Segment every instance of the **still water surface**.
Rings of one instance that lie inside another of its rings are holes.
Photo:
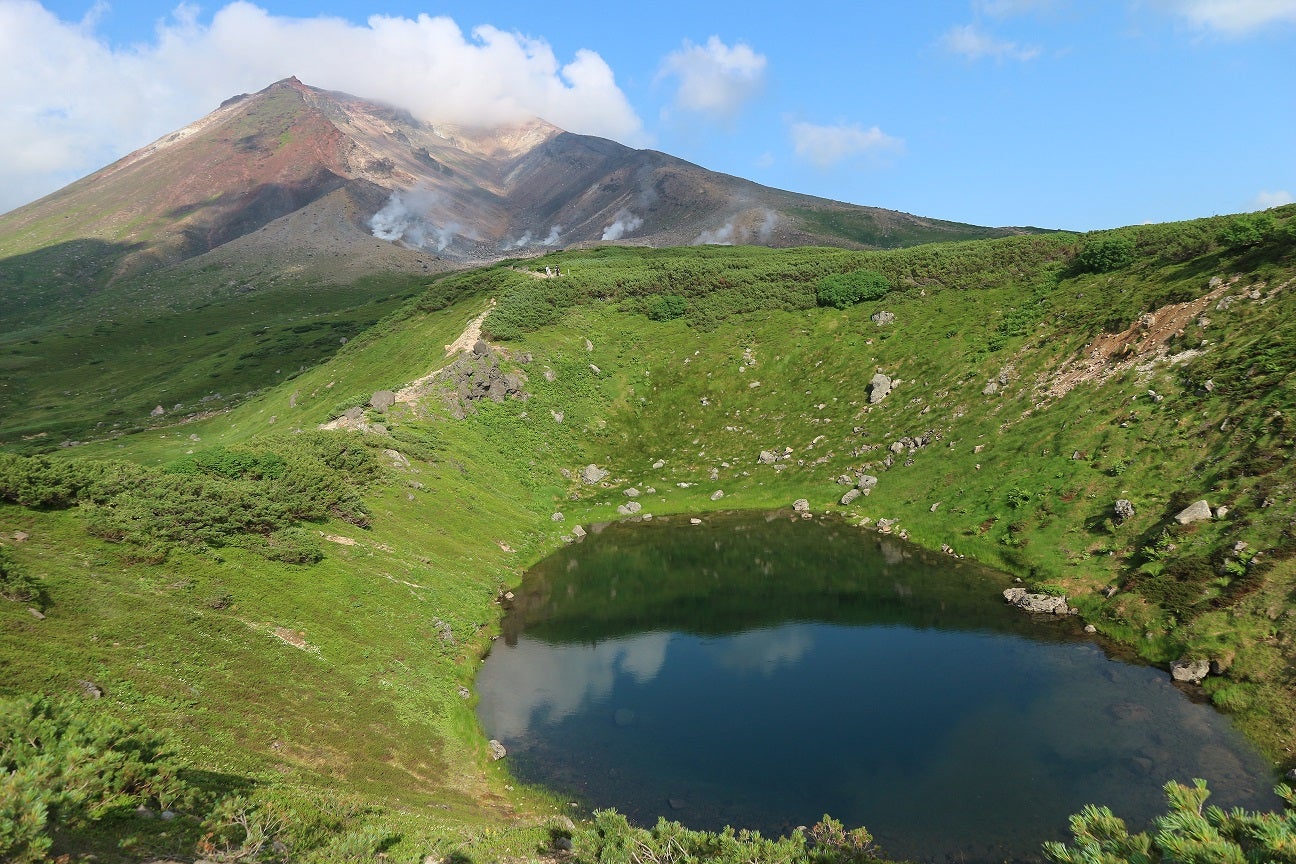
[[[515,777],[561,790],[590,807],[614,807],[644,825],[663,815],[696,828],[743,826],[778,834],[830,814],[850,825],[866,824],[889,854],[931,861],[1035,860],[1043,839],[1066,839],[1067,817],[1087,803],[1105,803],[1139,826],[1163,809],[1162,783],[1204,776],[1213,791],[1212,804],[1276,809],[1273,771],[1219,713],[1173,686],[1163,671],[1112,660],[1070,620],[1039,620],[1006,606],[999,595],[1008,577],[835,522],[746,514],[710,516],[698,527],[683,519],[612,525],[542,562],[526,577],[477,680],[482,727],[506,745]]]

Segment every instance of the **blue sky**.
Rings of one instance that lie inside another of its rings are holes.
[[[659,149],[709,168],[793,191],[976,224],[1094,229],[1252,210],[1292,201],[1296,191],[1296,0],[968,0],[906,4],[890,2],[699,3],[662,0],[648,4],[496,2],[369,2],[263,0],[211,3],[0,0],[0,211],[34,199],[210,112],[223,99],[295,74],[309,84],[404,104],[429,119],[482,122],[535,113],[567,129]]]

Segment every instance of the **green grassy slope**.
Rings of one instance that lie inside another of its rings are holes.
[[[1184,656],[1213,659],[1224,672],[1203,685],[1284,768],[1296,747],[1296,654],[1291,625],[1296,583],[1290,380],[1295,380],[1296,207],[1263,219],[1232,217],[1079,237],[1053,234],[883,252],[748,249],[596,250],[527,262],[532,270],[556,265],[571,276],[545,281],[506,266],[441,279],[405,311],[351,341],[333,357],[226,413],[72,449],[59,458],[117,457],[162,467],[212,447],[268,446],[269,435],[313,427],[447,363],[443,350],[492,297],[498,304],[486,321],[504,370],[524,374],[527,400],[481,401],[455,420],[442,393],[366,415],[372,431],[359,433],[385,468],[363,494],[373,517],[367,530],[339,521],[307,525],[325,554],[314,566],[276,564],[239,547],[173,551],[163,564],[133,564],[130,547],[90,538],[78,510],[47,511],[0,503],[0,543],[42,585],[44,621],[26,611],[34,601],[0,603],[0,691],[79,692],[84,679],[104,689],[97,709],[140,714],[175,735],[213,790],[251,782],[262,800],[318,801],[341,791],[364,803],[338,818],[349,831],[382,825],[393,861],[455,851],[473,861],[535,852],[561,803],[522,795],[489,760],[463,687],[499,624],[495,597],[575,525],[614,519],[627,485],[657,490],[638,499],[651,514],[788,506],[797,498],[866,526],[897,519],[890,531],[1012,571],[1040,589],[1064,592],[1103,635],[1158,663]],[[195,818],[168,832],[123,816],[107,831],[73,834],[64,843],[112,859],[117,839],[134,837],[132,849],[181,854],[200,832]],[[863,267],[886,274],[892,293],[842,311],[815,306],[818,278]],[[1172,515],[1199,497],[1230,509],[1223,519],[1179,527]],[[841,508],[839,476],[863,471],[881,478],[873,493]],[[869,404],[869,381],[878,369],[900,382],[882,402]],[[1116,265],[1094,273],[1076,265],[1115,241]],[[590,460],[612,471],[603,485],[583,486],[575,473]],[[331,840],[285,832],[292,842],[321,854]],[[1128,498],[1136,515],[1118,525],[1112,504]]]

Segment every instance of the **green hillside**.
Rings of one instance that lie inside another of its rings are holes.
[[[535,857],[571,830],[566,802],[515,787],[490,754],[472,713],[472,673],[500,624],[497,598],[576,526],[615,519],[628,485],[657,490],[639,499],[653,515],[786,507],[804,497],[814,511],[1005,569],[1039,592],[1064,593],[1102,637],[1153,662],[1212,660],[1216,671],[1200,685],[1284,771],[1296,765],[1296,472],[1290,414],[1296,407],[1296,205],[1262,213],[1083,235],[1035,235],[873,252],[766,248],[598,249],[513,262],[432,280],[397,310],[312,366],[304,353],[291,376],[220,366],[226,392],[259,392],[229,410],[149,418],[145,382],[117,430],[101,427],[67,449],[41,423],[93,430],[103,401],[69,399],[54,412],[16,411],[0,419],[0,576],[0,693],[11,729],[25,693],[66,697],[75,716],[136,719],[169,735],[175,780],[121,783],[100,806],[66,801],[54,809],[53,850],[118,862],[167,855],[235,860],[256,845],[265,860],[486,860]],[[104,350],[101,365],[127,388],[166,367],[166,356]],[[481,312],[492,354],[452,361],[444,351]],[[607,839],[623,829],[606,821],[575,836],[581,860],[615,860]],[[365,407],[377,390],[397,390],[441,367],[449,371],[384,409]],[[43,358],[45,376],[74,376],[79,361],[70,345]],[[12,342],[1,383],[17,388],[28,365]],[[821,306],[841,286],[868,285],[861,302]],[[1175,514],[1205,498],[1213,518],[1181,525]],[[869,495],[837,503],[862,473],[879,479]],[[578,472],[592,462],[611,472],[601,484],[583,484]],[[139,802],[180,814],[171,821],[138,817]],[[871,402],[877,372],[891,379],[887,396]],[[850,860],[845,836],[819,847]],[[249,326],[270,326],[269,310],[249,309]],[[353,409],[340,430],[317,429]],[[465,398],[494,388],[502,401]]]

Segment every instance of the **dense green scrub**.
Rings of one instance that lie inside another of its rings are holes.
[[[491,763],[472,712],[472,671],[499,625],[495,599],[575,526],[616,518],[624,488],[655,490],[642,496],[644,514],[787,506],[802,497],[822,511],[1007,569],[1035,588],[1066,595],[1108,640],[1155,662],[1212,660],[1216,671],[1202,685],[1284,769],[1296,747],[1292,592],[1296,588],[1293,435],[1287,414],[1296,403],[1296,208],[1078,237],[1054,234],[886,251],[609,248],[509,263],[432,282],[400,312],[235,410],[0,465],[0,693],[75,696],[82,709],[166,730],[193,794],[175,821],[136,816],[133,803],[70,819],[53,832],[54,851],[136,861],[146,855],[257,855],[295,860],[535,855],[570,834],[564,803],[506,787],[507,775]],[[364,431],[314,431],[349,408],[363,408],[375,390],[396,389],[448,363],[444,349],[494,299],[484,329],[527,398],[467,402],[455,380],[426,385],[413,400],[361,412]],[[819,306],[818,286],[826,278],[865,271],[885,279],[885,293]],[[576,831],[576,852],[590,860],[647,860],[642,834],[600,845],[582,830],[604,831],[611,822]],[[1193,500],[1206,499],[1218,518],[1181,525],[1173,517]],[[861,473],[880,478],[870,495],[837,503]],[[870,401],[870,381],[879,370],[893,380],[881,401]],[[589,461],[612,472],[596,486],[576,473]]]

